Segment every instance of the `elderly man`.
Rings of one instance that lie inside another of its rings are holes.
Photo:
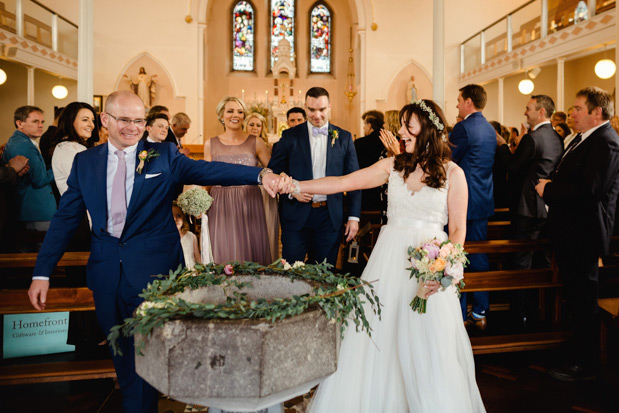
[[[178,112],[180,113],[175,114],[170,121],[170,127],[168,130],[168,135],[166,138],[165,142],[169,142],[175,144],[181,153],[187,156],[190,154],[190,150],[183,147],[181,140],[186,134],[191,124],[191,120],[188,115],[182,112]]]
[[[109,142],[76,155],[68,183],[68,189],[63,196],[37,259],[29,294],[30,301],[37,310],[45,309],[50,274],[63,253],[83,214],[87,209],[92,220],[91,253],[87,270],[88,286],[93,292],[98,320],[104,332],[119,324],[135,310],[143,300],[139,295],[154,274],[165,274],[184,261],[177,229],[171,217],[175,186],[179,183],[206,185],[245,185],[262,183],[273,197],[281,179],[266,169],[214,162],[196,161],[180,154],[174,146],[167,143],[151,143],[141,139],[145,125],[145,108],[139,97],[129,91],[118,91],[110,95],[106,102],[105,110],[101,115],[103,125],[109,129]],[[113,356],[114,363],[123,397],[123,411],[128,412],[157,412],[157,392],[135,373],[133,339],[124,338],[120,343],[124,356]],[[138,166],[138,155],[144,151],[158,155],[147,157],[142,167]]]
[[[5,164],[13,157],[21,155],[27,158],[30,169],[27,174],[17,180],[16,189],[19,215],[18,220],[24,225],[25,229],[42,232],[47,231],[53,215],[56,210],[56,201],[52,191],[51,183],[55,181],[51,169],[46,169],[45,163],[38,146],[38,141],[43,133],[44,117],[43,112],[40,108],[33,106],[24,106],[16,109],[14,115],[16,130],[7,143],[2,159]],[[31,245],[29,249],[38,249]]]
[[[572,115],[575,129],[580,132],[568,147],[555,170],[552,179],[541,179],[535,189],[549,207],[549,221],[550,233],[561,278],[565,284],[565,293],[570,324],[574,331],[573,339],[564,360],[564,365],[549,370],[549,374],[557,379],[567,381],[585,380],[595,378],[598,360],[598,331],[599,327],[597,298],[598,290],[598,257],[607,254],[612,233],[617,199],[619,192],[619,138],[608,121],[613,115],[612,97],[607,92],[595,87],[588,87],[577,92]]]
[[[286,130],[282,134],[280,141],[275,144],[269,165],[276,173],[284,172],[300,180],[316,179],[327,176],[342,176],[358,170],[358,161],[350,132],[329,123],[331,106],[327,90],[315,86],[307,91],[305,101],[308,121]],[[282,231],[282,256],[290,262],[304,261],[307,253],[309,263],[321,262],[326,259],[328,263],[335,265],[344,226],[344,197],[342,193],[330,195],[319,195],[300,193],[290,197],[280,197],[280,219]],[[345,227],[348,242],[358,233],[361,201],[361,191],[348,192],[348,217]]]

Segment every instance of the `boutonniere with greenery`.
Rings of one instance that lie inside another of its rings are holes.
[[[331,138],[331,146],[333,147],[335,143],[335,141],[339,138],[339,134],[338,130],[334,129],[329,130],[329,134]]]
[[[140,161],[136,170],[140,175],[141,173],[146,161],[147,162],[152,159],[156,158],[160,155],[156,150],[152,149],[148,150],[148,151],[144,150],[139,153],[138,157]]]

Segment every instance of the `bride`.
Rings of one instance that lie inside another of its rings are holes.
[[[372,282],[383,305],[381,320],[370,311],[366,312],[372,329],[372,337],[348,327],[341,346],[337,371],[320,385],[310,407],[310,412],[485,412],[475,378],[474,361],[470,342],[462,322],[460,305],[455,287],[451,286],[443,291],[435,281],[419,285],[415,278],[410,279],[410,262],[407,255],[409,246],[416,247],[436,237],[441,242],[449,238],[442,228],[448,223],[450,241],[464,244],[466,230],[467,186],[463,171],[451,161],[443,112],[433,101],[423,100],[405,106],[400,113],[401,128],[399,132],[405,143],[406,153],[382,160],[371,166],[348,175],[294,183],[296,191],[317,194],[328,194],[376,187],[388,182],[388,224],[384,226],[361,279]],[[427,312],[423,315],[413,311],[408,305],[419,290],[428,297]]]

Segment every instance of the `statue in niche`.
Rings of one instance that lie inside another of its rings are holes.
[[[151,76],[147,74],[144,67],[140,67],[139,73],[131,78],[125,74],[123,77],[127,78],[131,84],[131,88],[136,95],[142,100],[146,107],[150,107],[156,96],[155,79],[157,76],[156,74]]]
[[[418,96],[417,89],[414,82],[416,77],[412,76],[411,77],[406,88],[406,93],[407,103],[411,103],[417,100]]]

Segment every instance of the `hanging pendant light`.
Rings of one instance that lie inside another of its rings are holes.
[[[518,87],[519,92],[524,95],[527,95],[533,92],[535,86],[532,80],[525,78],[519,82]]]
[[[615,62],[609,59],[600,59],[596,64],[594,69],[595,73],[599,78],[604,79],[609,79],[614,75],[616,71],[616,67]]]
[[[7,79],[7,75],[5,71],[1,69],[0,70],[0,85],[1,85],[5,83]]]

